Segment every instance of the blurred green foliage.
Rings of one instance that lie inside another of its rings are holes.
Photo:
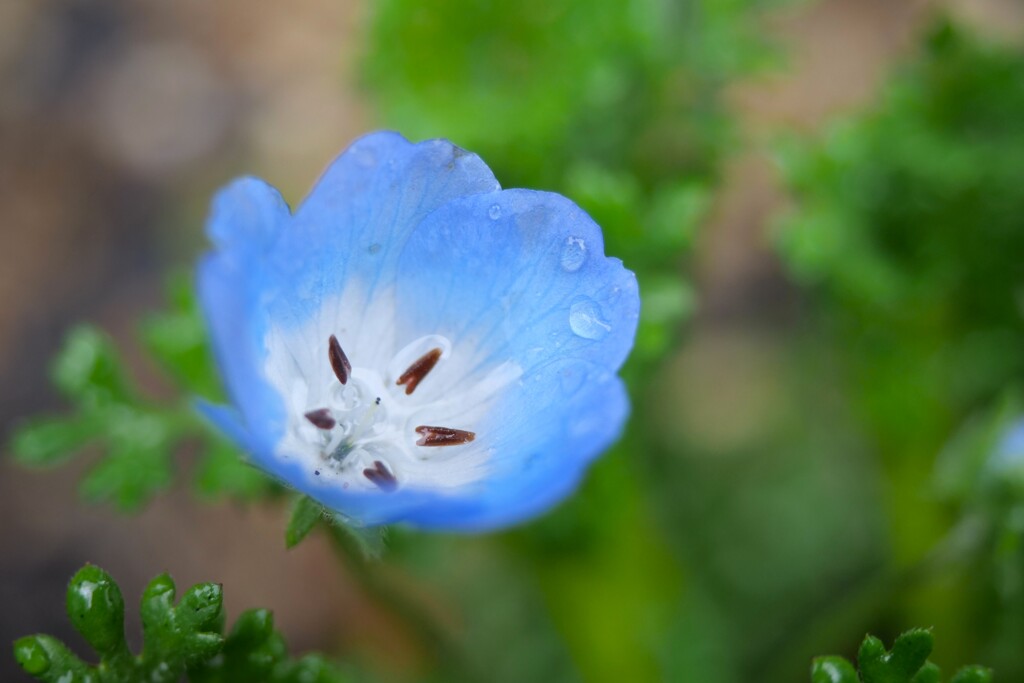
[[[89,501],[109,502],[124,511],[135,511],[173,482],[175,457],[183,440],[198,443],[203,453],[195,469],[195,489],[206,497],[226,495],[247,501],[275,491],[278,486],[257,470],[244,464],[235,448],[202,423],[191,404],[197,395],[213,399],[222,393],[189,277],[178,275],[170,279],[168,310],[144,320],[139,334],[145,349],[170,379],[177,394],[171,401],[157,401],[142,394],[107,334],[87,324],[71,330],[53,365],[52,381],[72,406],[70,414],[36,417],[19,426],[11,438],[11,452],[22,465],[44,468],[59,465],[76,454],[98,446],[104,453],[80,482],[80,494]]]
[[[921,56],[904,67],[872,111],[834,127],[818,144],[792,146],[782,160],[798,209],[784,221],[780,235],[781,250],[794,272],[818,293],[857,364],[854,370],[865,413],[891,453],[933,452],[955,422],[1024,377],[1024,320],[1021,301],[1024,279],[1024,159],[1024,51],[986,44],[948,21],[941,21],[929,32]]]
[[[243,612],[226,638],[222,633],[224,626],[222,586],[208,582],[191,587],[175,605],[176,588],[171,578],[165,574],[153,579],[143,592],[141,609],[144,644],[141,654],[131,655],[124,637],[124,602],[119,586],[104,570],[88,564],[76,573],[68,585],[66,609],[74,627],[101,658],[97,666],[86,664],[59,641],[47,635],[25,636],[14,643],[15,658],[27,673],[46,683],[177,683],[185,677],[195,683],[226,683],[244,681],[272,683],[339,683],[350,679],[317,654],[294,660],[288,658],[283,638],[273,629],[273,616],[268,610],[256,609]]]
[[[981,652],[1012,680],[1023,676],[1024,600],[1024,529],[1020,494],[992,477],[990,464],[1010,423],[1021,415],[1019,396],[1024,375],[1024,259],[1024,79],[1024,49],[984,41],[948,19],[937,19],[925,36],[919,54],[903,64],[872,109],[833,126],[824,137],[809,144],[790,140],[780,157],[796,206],[781,222],[778,244],[792,272],[810,290],[825,342],[836,351],[845,369],[844,389],[882,460],[892,559],[896,567],[944,565],[940,581],[920,582],[887,607],[904,619],[936,624],[963,653]],[[928,556],[928,549],[947,533],[946,540]]]

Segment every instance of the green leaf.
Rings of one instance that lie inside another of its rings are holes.
[[[170,278],[167,289],[169,304],[168,310],[147,317],[140,328],[141,340],[148,351],[186,393],[199,395],[213,400],[222,396],[223,392],[208,340],[205,324],[195,294],[191,274],[178,272]]]
[[[131,402],[135,397],[135,392],[129,385],[113,344],[105,333],[93,326],[79,326],[69,334],[53,365],[52,374],[55,385],[68,397],[79,401],[104,402],[114,401]]]
[[[897,638],[891,650],[887,651],[881,641],[873,636],[867,635],[861,645],[858,656],[859,675],[848,661],[841,657],[835,656],[820,657],[813,660],[811,670],[811,683],[940,683],[940,669],[926,660],[932,651],[934,641],[930,630],[917,628],[906,632]],[[991,683],[992,672],[987,669],[974,666],[964,668],[953,677],[950,683]]]
[[[191,683],[231,683],[235,681],[263,681],[267,683],[340,683],[347,680],[336,668],[318,655],[308,655],[297,661],[288,659],[286,654],[287,648],[281,635],[275,630],[272,612],[264,609],[247,610],[238,618],[219,655],[188,671]]]
[[[299,496],[293,506],[292,513],[286,531],[286,547],[291,548],[303,540],[323,517],[323,506],[307,496]]]
[[[34,635],[21,638],[14,643],[14,652],[16,660],[25,672],[46,683],[98,683],[99,675],[73,654],[59,641],[47,635]]]
[[[93,565],[87,565],[76,573],[67,587],[66,608],[73,625],[98,654],[105,658],[127,656],[128,652],[124,635],[124,602],[119,587],[105,571]]]
[[[811,683],[861,683],[853,666],[844,658],[836,656],[826,656],[813,659],[811,670]]]
[[[222,438],[211,436],[208,444],[197,466],[194,483],[197,491],[203,496],[209,498],[228,496],[246,502],[255,500],[262,496],[274,493],[278,488],[274,481],[245,461],[236,448]]]
[[[75,410],[65,416],[34,418],[14,433],[11,448],[18,462],[32,466],[53,465],[67,459],[87,445],[95,444],[103,454],[79,484],[79,492],[89,501],[110,501],[127,512],[137,509],[171,482],[173,447],[191,425],[179,410],[167,410],[142,401],[125,377],[114,347],[104,334],[90,327],[80,327],[72,331],[54,364],[54,380],[63,393],[75,403]]]
[[[989,669],[975,665],[962,668],[951,680],[950,683],[991,683],[993,680],[993,672]]]
[[[105,571],[88,564],[72,578],[67,591],[67,610],[74,626],[100,655],[100,665],[93,667],[81,661],[56,639],[45,635],[23,637],[14,643],[14,657],[28,674],[47,683],[178,683],[186,673],[193,683],[233,683],[240,680],[267,683],[342,683],[348,679],[319,655],[308,655],[298,660],[288,659],[283,638],[273,627],[273,616],[269,611],[257,609],[243,613],[226,639],[222,635],[224,622],[222,586],[202,582],[188,590],[176,606],[174,581],[166,574],[156,577],[144,591],[141,608],[144,642],[143,653],[133,658],[125,644],[123,628],[123,600],[119,587]]]
[[[303,657],[296,661],[288,661],[280,662],[274,667],[273,678],[274,683],[343,683],[351,679],[347,676],[343,675],[335,666],[319,655],[311,654]]]
[[[186,438],[200,439],[201,456],[193,482],[198,493],[209,498],[226,496],[246,501],[280,493],[284,489],[245,461],[228,441],[199,418],[189,400],[175,399],[163,405],[143,400],[129,380],[109,336],[89,325],[73,329],[53,364],[53,381],[74,406],[67,415],[33,418],[14,431],[10,446],[15,459],[24,465],[38,467],[60,464],[88,446],[94,446],[101,456],[79,483],[79,493],[90,502],[110,502],[124,512],[136,511],[172,483],[174,476],[173,460],[177,446]],[[147,349],[178,384],[180,395],[218,397],[222,394],[190,276],[177,275],[169,287],[169,310],[146,320],[140,332]]]
[[[330,532],[338,544],[346,548],[351,555],[366,560],[376,559],[380,558],[386,548],[387,527],[371,527],[355,526],[340,515],[330,515]]]
[[[187,666],[196,664],[215,655],[224,643],[220,631],[223,619],[221,586],[215,584],[199,584],[190,589],[182,599],[179,606],[174,605],[176,590],[172,579],[165,573],[153,580],[144,591],[141,612],[145,644],[141,657],[141,665],[149,680],[159,683],[172,683],[178,681]]]
[[[912,679],[911,683],[939,683],[940,679],[940,669],[934,664],[930,662],[927,662]]]
[[[72,456],[102,432],[102,422],[91,417],[79,414],[59,417],[40,417],[34,418],[18,426],[11,441],[11,449],[14,459],[22,465],[34,467],[41,467],[58,465]]]
[[[225,643],[221,654],[207,666],[197,667],[190,672],[189,679],[197,683],[204,683],[208,681],[264,681],[268,680],[276,663],[285,657],[286,651],[284,640],[274,630],[272,613],[264,609],[247,610],[239,617]]]
[[[845,658],[837,656],[815,657],[811,664],[811,683],[860,683],[857,673]]]
[[[154,495],[169,486],[173,478],[169,445],[132,448],[129,444],[110,451],[86,476],[80,483],[79,490],[85,499],[93,502],[104,501],[112,502],[123,511],[130,512],[138,509]]]
[[[898,637],[888,653],[879,639],[869,636],[865,638],[858,655],[858,666],[866,683],[906,683],[922,668],[932,650],[934,642],[931,632],[924,629],[912,629]]]

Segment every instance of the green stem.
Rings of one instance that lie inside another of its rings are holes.
[[[483,681],[482,677],[476,674],[452,637],[421,605],[405,592],[386,579],[384,572],[376,571],[372,561],[367,559],[363,548],[357,538],[340,522],[326,523],[332,546],[358,584],[371,599],[397,617],[412,630],[433,658],[444,681]]]

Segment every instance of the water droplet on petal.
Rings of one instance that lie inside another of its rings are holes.
[[[488,215],[492,220],[496,220],[500,218],[502,213],[502,210],[499,204],[494,204],[489,208]]]
[[[382,247],[381,243],[372,243],[368,248],[368,254],[374,255],[380,252]]]
[[[572,304],[570,308],[569,323],[572,330],[575,334],[585,339],[596,340],[602,339],[612,330],[611,325],[605,321],[600,307],[594,300],[584,297]]]
[[[563,248],[561,256],[561,265],[564,270],[568,272],[574,272],[580,269],[586,259],[586,246],[583,239],[576,237],[568,237]]]
[[[576,437],[581,437],[593,432],[598,431],[600,424],[592,417],[577,419],[570,423],[568,431],[571,436]]]
[[[357,163],[364,168],[373,167],[377,162],[376,156],[371,149],[365,149],[361,148],[352,149],[351,151],[355,156]]]
[[[559,383],[563,394],[570,396],[575,395],[582,387],[586,378],[586,374],[580,366],[570,366],[563,368],[559,371]]]

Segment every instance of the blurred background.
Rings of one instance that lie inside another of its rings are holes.
[[[586,208],[606,230],[607,251],[639,274],[644,308],[636,351],[624,370],[635,404],[626,438],[595,466],[580,494],[548,516],[517,530],[485,537],[425,536],[394,529],[380,573],[420,602],[489,681],[696,681],[710,683],[802,681],[814,654],[851,654],[866,630],[887,639],[912,626],[934,626],[943,668],[978,662],[996,667],[999,681],[1024,681],[1024,455],[999,445],[1024,408],[1024,4],[1018,0],[738,0],[331,2],[5,0],[0,6],[0,432],[6,443],[21,419],[67,407],[47,380],[49,364],[72,325],[89,320],[105,328],[150,397],[174,396],[136,340],[139,319],[164,306],[167,275],[190,267],[203,245],[202,226],[211,192],[240,173],[264,176],[295,205],[328,161],[362,132],[388,126],[415,140],[441,136],[482,155],[504,186],[558,190]],[[224,583],[229,616],[256,605],[270,608],[294,652],[318,649],[351,663],[358,681],[445,681],[430,647],[335,559],[322,536],[285,552],[286,503],[280,496],[222,495],[192,447],[173,458],[174,481],[132,516],[78,499],[77,483],[97,463],[95,452],[46,473],[0,463],[0,642],[33,632],[52,632],[86,653],[64,616],[63,586],[84,561],[96,562],[117,577],[131,605],[150,576],[168,570],[182,587],[205,579]],[[11,658],[0,654],[0,679],[27,680]],[[138,645],[138,616],[128,609],[128,635]]]

